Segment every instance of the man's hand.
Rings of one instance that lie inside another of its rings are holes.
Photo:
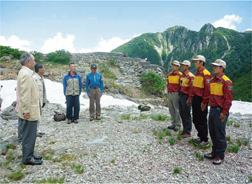
[[[220,116],[221,122],[224,122],[226,118],[226,114],[221,113]]]
[[[201,103],[201,109],[203,112],[206,108],[207,104],[205,104]]]
[[[46,103],[43,103],[42,107],[43,109]]]
[[[29,119],[30,115],[30,113],[27,113],[23,114],[24,119]]]
[[[91,94],[88,94],[89,99],[91,96]]]
[[[187,106],[190,106],[191,104],[191,100],[189,98],[186,102]]]

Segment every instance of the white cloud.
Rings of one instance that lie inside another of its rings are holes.
[[[252,29],[249,28],[244,31],[252,31]]]
[[[14,35],[10,36],[7,40],[4,36],[0,36],[0,41],[1,45],[5,46],[9,46],[13,48],[20,49],[18,50],[23,50],[28,52],[32,50],[29,48],[31,44],[30,41],[26,40],[22,40],[17,36]]]
[[[73,42],[76,36],[68,34],[66,38],[63,38],[61,33],[57,33],[53,38],[50,38],[46,39],[44,44],[41,48],[41,50],[43,53],[47,53],[54,52],[54,51],[63,49],[68,51],[72,53],[76,52],[75,51]]]
[[[102,38],[100,40],[96,46],[92,48],[84,48],[80,50],[81,53],[96,52],[109,52],[121,45],[129,41],[133,38],[140,36],[142,34],[136,34],[138,35],[133,35],[133,37],[129,39],[124,39],[117,37],[113,37],[110,39],[106,40]]]
[[[236,24],[240,24],[242,21],[242,17],[241,17],[237,15],[234,14],[230,15],[225,15],[222,19],[218,20],[213,23],[214,27],[222,27],[236,30]]]

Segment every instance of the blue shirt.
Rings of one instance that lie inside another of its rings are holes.
[[[90,94],[89,89],[91,87],[95,88],[100,87],[101,93],[102,95],[103,91],[103,83],[102,76],[101,74],[96,72],[95,76],[92,72],[88,74],[87,73],[86,80],[86,90],[87,94]]]

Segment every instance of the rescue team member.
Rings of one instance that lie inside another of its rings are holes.
[[[172,72],[169,73],[167,77],[167,83],[168,97],[168,101],[169,111],[171,115],[172,119],[172,125],[168,126],[168,129],[174,129],[172,130],[177,131],[180,129],[181,123],[181,119],[179,113],[179,95],[180,81],[180,77],[182,74],[183,73],[179,72],[180,63],[178,61],[174,60],[172,63]]]
[[[70,72],[69,70],[68,74],[64,76],[63,83],[64,94],[66,97],[67,107],[67,111],[66,116],[68,120],[67,119],[67,124],[76,123],[78,123],[80,107],[80,104],[79,97],[81,93],[82,87],[82,83],[80,75],[79,75],[75,72],[76,68],[74,63],[70,63],[69,66]],[[73,111],[74,109],[74,113]]]
[[[193,88],[191,92],[187,101],[187,105],[189,106],[192,100],[192,102],[193,122],[198,133],[198,138],[193,139],[196,143],[196,144],[204,146],[208,145],[208,134],[207,119],[208,109],[207,107],[210,95],[210,86],[211,74],[204,66],[206,61],[205,57],[201,55],[197,55],[196,57],[191,60],[192,62],[193,60],[196,69],[198,69],[195,74],[194,80],[193,83]]]
[[[94,64],[92,64],[91,67],[91,73],[87,74],[86,79],[86,91],[90,99],[89,112],[90,110],[90,121],[93,121],[94,119],[94,100],[96,103],[96,119],[99,120],[100,120],[101,111],[100,100],[101,95],[102,97],[103,89],[103,81],[102,76],[101,74],[97,72],[97,66]]]
[[[218,59],[213,63],[210,64],[213,65],[213,72],[215,76],[211,79],[210,86],[210,103],[209,126],[209,130],[211,139],[213,143],[212,152],[203,156],[209,159],[215,159],[212,164],[219,165],[224,161],[225,151],[227,146],[225,134],[225,130],[226,124],[229,114],[229,110],[232,104],[233,96],[233,87],[232,82],[225,74],[224,76],[224,71],[226,67],[226,62],[220,59]]]
[[[180,80],[180,87],[181,85],[179,100],[179,110],[182,121],[183,127],[183,132],[181,133],[183,138],[186,138],[190,136],[192,127],[191,116],[191,104],[189,107],[186,103],[187,100],[192,89],[192,85],[194,78],[194,76],[189,70],[191,66],[191,65],[190,61],[186,60],[185,60],[181,63],[182,67],[183,73]]]

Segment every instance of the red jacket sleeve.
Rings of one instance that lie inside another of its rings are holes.
[[[202,103],[205,104],[207,104],[210,98],[210,88],[211,74],[209,75],[204,75],[204,90],[203,99]]]
[[[230,108],[232,104],[233,96],[233,85],[230,81],[226,81],[223,87],[223,90],[224,100],[222,113],[227,114],[228,114]]]

